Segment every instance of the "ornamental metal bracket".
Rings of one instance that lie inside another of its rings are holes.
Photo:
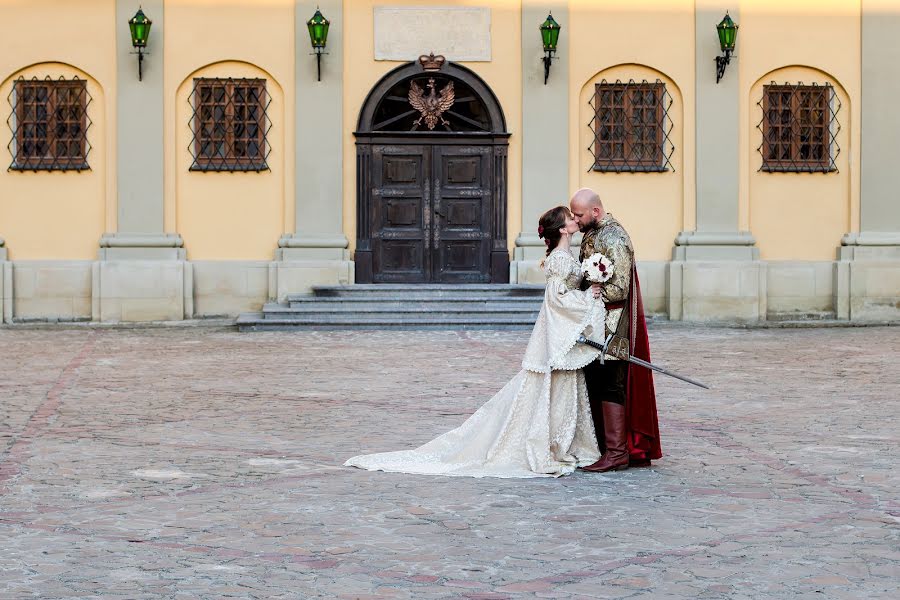
[[[730,50],[726,50],[722,56],[715,56],[716,68],[716,77],[717,75],[716,83],[718,84],[724,75],[726,68],[730,63],[731,54],[732,54]]]

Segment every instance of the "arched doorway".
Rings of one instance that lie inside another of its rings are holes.
[[[371,91],[363,106],[355,135],[357,147],[357,237],[355,257],[356,283],[506,283],[509,277],[506,223],[508,137],[504,116],[496,97],[484,82],[470,70],[453,63],[444,63],[442,57],[419,60],[389,72]]]

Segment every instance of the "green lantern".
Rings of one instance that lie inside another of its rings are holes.
[[[139,69],[139,81],[142,81],[142,64],[144,56],[144,49],[146,48],[152,22],[143,12],[141,6],[137,12],[128,22],[133,47],[135,48],[138,55]]]
[[[313,50],[317,58],[318,81],[321,81],[321,56],[324,52],[326,46],[328,33],[330,24],[330,21],[324,17],[318,8],[312,18],[307,21],[307,26]]]
[[[140,7],[136,14],[128,21],[133,47],[138,48],[145,48],[147,44],[148,39],[152,22],[143,12]]]
[[[330,22],[322,14],[318,8],[312,18],[307,21],[307,26],[312,46],[315,52],[321,52],[325,47],[327,42],[327,38]]]
[[[549,75],[550,66],[552,61],[553,55],[556,51],[561,27],[559,23],[555,21],[551,13],[539,27],[541,34],[544,53],[543,61],[545,73],[544,82],[546,86]]]
[[[716,65],[716,83],[718,84],[724,75],[726,68],[730,62],[731,55],[734,52],[738,27],[731,18],[727,12],[725,16],[716,27],[722,53],[722,56],[715,57]]]
[[[561,28],[558,22],[556,22],[551,13],[540,26],[543,48],[545,53],[551,53],[556,51]]]
[[[737,32],[739,27],[731,18],[727,12],[725,16],[722,20],[716,27],[722,52],[727,53],[733,52],[735,47]]]

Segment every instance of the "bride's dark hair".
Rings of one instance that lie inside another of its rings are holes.
[[[559,206],[545,212],[539,219],[538,236],[543,238],[547,247],[546,253],[549,257],[550,252],[557,246],[562,236],[560,229],[566,226],[566,220],[569,216],[570,212],[568,208],[564,206]]]

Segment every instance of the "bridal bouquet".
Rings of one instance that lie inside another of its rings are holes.
[[[592,283],[603,283],[609,280],[613,274],[613,264],[607,257],[600,253],[595,253],[589,257],[585,258],[581,266],[585,278]]]

